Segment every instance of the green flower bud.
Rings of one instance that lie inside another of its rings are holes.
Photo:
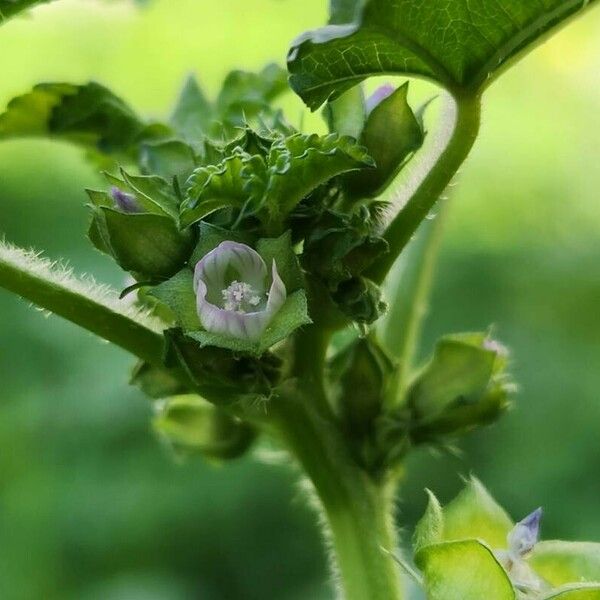
[[[363,277],[356,277],[341,283],[332,297],[342,312],[354,321],[367,324],[372,323],[385,313],[388,305],[383,301],[381,290],[375,283],[368,279]]]

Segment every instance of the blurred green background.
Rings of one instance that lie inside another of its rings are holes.
[[[397,509],[405,540],[425,505],[425,485],[447,501],[461,485],[459,474],[476,473],[516,518],[541,504],[545,507],[544,536],[600,541],[600,201],[600,11],[571,25],[511,71],[487,93],[481,137],[455,191],[424,341],[426,351],[442,333],[496,326],[497,335],[513,349],[515,376],[520,385],[516,407],[500,424],[466,438],[460,458],[422,452],[412,457]],[[176,465],[149,429],[150,406],[138,391],[126,387],[131,358],[57,318],[48,318],[0,290],[0,598],[8,600],[290,600],[331,598],[322,546],[311,514],[304,506],[295,474],[279,466],[263,464],[254,455],[221,468],[196,460]],[[195,0],[155,0],[142,10],[125,1],[62,0],[5,25],[0,31],[0,105],[42,80],[99,81],[114,89],[145,115],[165,116],[185,75],[193,70],[212,94],[230,67],[258,68],[271,59],[282,62],[292,37],[325,21],[325,0],[227,0],[217,3]],[[66,145],[37,141],[0,143],[0,234],[19,244],[46,250],[50,258],[66,257],[77,270],[119,285],[121,274],[87,243],[84,187],[98,184],[98,176],[78,151]],[[286,102],[292,120],[300,118],[301,104],[290,95]],[[309,116],[305,128],[322,127],[319,117]]]

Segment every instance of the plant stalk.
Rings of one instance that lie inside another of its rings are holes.
[[[275,425],[284,442],[299,462],[315,489],[323,515],[326,539],[331,553],[330,557],[339,595],[343,600],[403,600],[403,590],[396,563],[386,551],[393,552],[398,545],[393,520],[393,495],[391,485],[377,483],[354,461],[335,423],[323,417],[312,408],[310,399],[303,393],[291,390],[273,401],[271,409]]]
[[[411,193],[402,207],[385,232],[384,236],[391,250],[369,270],[368,276],[377,283],[382,282],[398,257],[451,181],[470,152],[478,134],[480,125],[481,96],[455,92],[453,99],[455,103],[454,115],[449,116],[449,123],[445,123],[442,135],[448,137],[448,143],[433,162],[422,160],[421,166],[414,171],[414,181],[407,182],[403,187]]]

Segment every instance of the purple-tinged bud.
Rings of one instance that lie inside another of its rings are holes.
[[[538,508],[522,520],[516,524],[514,528],[510,531],[507,537],[509,552],[515,558],[522,558],[529,554],[539,539],[540,531],[540,524],[543,512],[542,508]]]
[[[378,87],[366,101],[366,109],[367,115],[371,113],[381,102],[394,93],[396,89],[393,85],[389,84],[383,84],[382,86]]]
[[[287,299],[286,288],[278,273],[274,259],[271,266],[271,283],[267,290],[268,269],[262,257],[254,250],[244,244],[231,241],[225,241],[203,257],[196,265],[194,276],[194,288],[197,299],[197,311],[201,324],[207,331],[242,339],[257,340]]]
[[[113,186],[110,192],[117,208],[126,213],[137,213],[142,212],[142,209],[134,196],[123,191],[119,187]]]

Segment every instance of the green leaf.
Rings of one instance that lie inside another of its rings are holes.
[[[441,543],[444,539],[444,517],[441,505],[436,497],[430,490],[426,490],[429,499],[426,512],[416,525],[413,540],[413,549],[415,555],[422,549],[429,545]]]
[[[189,141],[196,141],[203,138],[213,117],[214,110],[210,103],[204,95],[195,77],[191,75],[186,81],[184,85],[170,121],[175,130],[185,139]]]
[[[51,1],[52,0],[0,0],[0,24],[12,17],[13,17],[26,10]]]
[[[260,156],[252,156],[237,148],[233,153],[217,166],[211,165],[196,169],[187,183],[186,200],[182,203],[180,221],[182,226],[186,227],[201,220],[215,211],[226,208],[241,210],[247,205],[249,213],[255,208],[258,199],[256,194],[248,191],[249,175],[255,172],[264,172],[264,164]]]
[[[121,347],[153,365],[161,365],[164,345],[162,333],[165,325],[158,320],[120,300],[117,292],[89,280],[74,277],[71,271],[62,266],[40,258],[37,254],[0,242],[0,286],[24,298],[42,308],[60,316]]]
[[[276,262],[278,272],[285,286],[288,294],[304,287],[304,277],[300,268],[297,255],[294,252],[291,237],[291,233],[289,231],[277,238],[264,238],[259,240],[256,245],[256,249],[263,259],[269,270],[273,261]]]
[[[188,336],[200,343],[200,347],[207,347],[214,346],[256,356],[260,356],[275,344],[287,338],[297,328],[311,323],[308,313],[306,297],[304,290],[299,290],[289,295],[284,305],[266,329],[258,341],[253,341],[231,338],[205,331],[197,331],[189,332]]]
[[[142,176],[129,174],[125,170],[121,169],[122,181],[105,173],[105,177],[115,185],[133,194],[140,205],[144,210],[154,214],[164,215],[168,215],[176,219],[178,216],[178,204],[179,202],[172,185],[161,177],[154,175]]]
[[[505,548],[507,544],[506,538],[513,526],[513,522],[505,511],[493,498],[480,481],[472,476],[466,483],[465,487],[452,502],[443,508],[444,522],[444,540],[449,541],[471,538],[483,539],[491,548]]]
[[[417,564],[423,572],[425,588],[428,600],[516,600],[515,592],[506,572],[498,562],[490,548],[478,540],[467,540],[448,542],[426,546],[417,553],[416,560]]]
[[[143,172],[149,174],[156,175],[170,181],[174,177],[178,177],[181,181],[185,181],[191,174],[197,165],[197,161],[196,156],[191,146],[179,140],[168,140],[148,143],[143,144],[140,149],[140,165]]]
[[[224,118],[239,120],[239,124],[243,125],[245,121],[257,115],[263,108],[267,108],[272,100],[288,89],[287,80],[287,72],[275,64],[269,64],[258,73],[236,70],[229,73],[224,82],[216,103],[219,114]]]
[[[460,89],[479,90],[486,86],[511,64],[568,19],[596,4],[596,0],[545,0],[537,2],[518,0],[467,2],[463,0],[440,0],[433,5],[413,0],[367,0],[363,14],[346,25],[332,25],[306,33],[298,38],[291,49],[288,59],[291,86],[313,110],[331,97],[335,97],[371,75],[398,74],[425,76],[452,90]],[[346,18],[358,15],[351,10],[343,12]]]
[[[189,258],[194,245],[194,235],[190,232],[181,232],[171,217],[146,213],[127,214],[104,206],[95,211],[96,226],[102,240],[104,248],[108,248],[111,254],[123,269],[132,273],[144,280],[149,279],[153,281],[165,279],[178,272]]]
[[[237,458],[247,450],[255,437],[254,431],[249,425],[238,420],[231,416],[222,409],[213,405],[197,395],[183,395],[170,398],[160,405],[160,410],[153,420],[153,427],[180,455],[199,453],[210,458],[223,459]]]
[[[553,590],[548,595],[543,596],[542,600],[600,600],[600,583],[580,583],[578,584],[572,584],[563,586]]]
[[[363,147],[358,145],[351,137],[339,137],[336,133],[325,136],[296,134],[273,144],[268,160],[269,166],[269,178],[265,201],[266,208],[269,212],[272,222],[279,223],[305,197],[316,188],[336,176],[351,171],[375,166]]]
[[[372,170],[365,170],[352,175],[350,179],[352,185],[351,190],[354,194],[376,196],[391,183],[412,153],[416,151],[422,144],[424,139],[424,132],[407,101],[408,83],[406,83],[389,96],[379,103],[369,115],[359,140],[367,149],[371,157],[375,160],[376,168]]]
[[[538,574],[554,586],[558,586],[569,583],[586,581],[591,582],[600,582],[600,544],[587,542],[546,541],[536,544],[529,560],[530,564]]]
[[[120,159],[133,161],[137,159],[137,145],[144,141],[161,137],[168,134],[168,129],[158,125],[148,125],[140,119],[126,103],[102,85],[92,82],[85,85],[75,85],[64,83],[47,83],[36,85],[30,93],[15,98],[9,102],[6,112],[0,115],[0,139],[31,136],[54,137],[67,140],[95,150],[104,154],[114,154]]]

